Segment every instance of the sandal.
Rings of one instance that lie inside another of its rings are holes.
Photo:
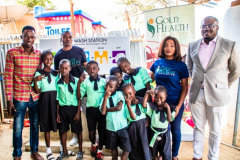
[[[84,151],[82,152],[78,152],[76,159],[77,160],[82,160],[83,158],[83,154],[86,152]]]
[[[68,155],[71,156],[75,156],[76,155],[74,151],[72,151],[68,150]],[[59,153],[60,155],[62,151],[59,151]]]
[[[58,155],[57,160],[62,160],[70,157],[69,156],[69,155],[62,152],[61,152],[59,156]]]
[[[74,151],[68,151],[68,155],[71,156],[75,156],[76,155]]]
[[[50,154],[46,154],[46,156],[47,160],[55,160],[55,158],[52,153],[48,153]]]

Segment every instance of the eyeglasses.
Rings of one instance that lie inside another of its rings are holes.
[[[199,28],[204,29],[212,29],[216,26],[219,26],[217,25],[203,25]]]

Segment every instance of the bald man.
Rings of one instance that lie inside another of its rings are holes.
[[[83,49],[77,46],[73,46],[72,44],[73,40],[73,36],[71,32],[69,31],[65,31],[67,32],[63,32],[61,36],[61,41],[63,45],[63,48],[59,50],[56,54],[54,58],[54,66],[55,70],[59,70],[59,62],[63,59],[68,59],[71,63],[71,69],[70,73],[75,77],[79,78],[82,74],[84,72],[84,68],[86,68],[87,62],[86,55]],[[86,118],[86,104],[87,100],[86,97],[83,97],[81,101],[81,105],[82,111]],[[76,145],[78,142],[77,136],[75,133],[72,139],[69,144],[72,146]],[[62,148],[59,149],[62,150]]]
[[[209,128],[209,145],[208,160],[217,160],[219,157],[219,149],[221,137],[221,122],[224,106],[226,106],[230,99],[228,93],[228,88],[240,75],[240,69],[239,65],[240,61],[239,53],[236,48],[236,43],[218,36],[219,25],[218,24],[218,20],[214,17],[209,16],[204,19],[201,24],[201,33],[203,38],[189,44],[189,49],[186,60],[187,65],[191,79],[189,95],[189,104],[195,125],[194,130],[193,148],[194,148],[193,160],[201,160],[202,158],[204,139],[204,134],[206,122],[208,122]]]

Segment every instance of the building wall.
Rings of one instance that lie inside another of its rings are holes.
[[[235,41],[238,47],[240,49],[240,37],[239,39],[240,31],[239,27],[240,25],[240,5],[236,6],[235,6],[228,9],[224,17],[223,22],[223,33],[224,37],[230,40]],[[229,92],[231,99],[231,100],[227,107],[228,115],[228,124],[232,126],[234,125],[236,108],[237,97],[238,85],[238,80],[230,87]],[[238,128],[240,131],[240,120],[238,120]],[[240,50],[239,50],[239,54],[240,54]]]
[[[15,21],[16,26],[17,30],[17,33],[16,31],[13,23],[9,24],[0,24],[0,38],[6,38],[12,35],[15,36],[16,36],[18,31],[18,34],[21,34],[22,28],[27,25],[31,25],[32,26],[36,29],[37,29],[37,20],[33,17],[33,13],[29,13],[25,15],[20,19]]]
[[[84,34],[88,33],[86,34],[92,34],[93,33],[92,26],[92,22],[87,19],[83,17],[82,19],[83,21],[83,30],[84,28],[83,33],[84,31],[83,35]]]

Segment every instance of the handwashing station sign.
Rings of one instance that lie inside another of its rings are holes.
[[[77,38],[73,39],[73,44],[74,46],[78,46],[84,49],[87,59],[87,61],[92,60],[96,60],[99,64],[100,70],[99,74],[109,74],[110,68],[117,65],[117,62],[118,58],[123,57],[127,57],[128,59],[130,52],[130,42],[129,37],[90,37],[88,38]],[[41,51],[46,50],[50,50],[55,53],[60,49],[63,47],[61,42],[60,39],[40,39],[40,49]]]

